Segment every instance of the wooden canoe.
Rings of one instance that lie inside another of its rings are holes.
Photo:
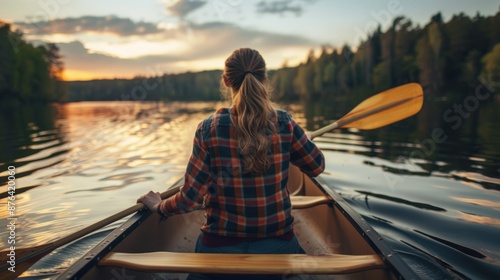
[[[331,279],[331,275],[337,275],[335,279],[419,279],[413,271],[367,222],[346,203],[333,189],[329,188],[319,179],[308,178],[296,167],[291,169],[288,187],[292,196],[293,214],[295,218],[294,231],[306,254],[274,255],[240,254],[193,254],[200,227],[204,220],[204,211],[200,210],[172,217],[159,223],[159,216],[147,210],[138,212],[67,269],[58,279],[185,279],[188,272],[227,274],[244,274],[248,275],[269,274],[281,275],[283,279],[303,279],[305,275],[313,279]],[[171,195],[177,191],[179,187],[171,188]]]

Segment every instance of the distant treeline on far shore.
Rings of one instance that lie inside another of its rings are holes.
[[[444,22],[440,13],[433,16],[425,26],[414,25],[411,20],[401,16],[394,19],[391,26],[383,32],[380,27],[369,34],[367,39],[355,48],[345,45],[341,48],[324,47],[318,57],[312,50],[308,55],[307,61],[295,67],[288,67],[285,62],[282,68],[268,72],[274,91],[273,100],[291,100],[316,98],[347,98],[358,100],[376,92],[409,82],[419,82],[424,88],[426,95],[438,98],[463,98],[480,84],[500,86],[500,14],[499,10],[496,15],[486,17],[479,14],[471,17],[462,13],[452,17],[448,22]],[[171,100],[220,100],[220,70],[192,72],[180,74],[169,74],[153,77],[137,77],[133,79],[121,79],[63,82],[64,94],[48,95],[50,99],[64,102],[79,101],[133,100],[140,101]],[[5,92],[5,80],[0,73],[0,99],[7,94],[23,94],[20,90],[29,80],[17,81],[17,91]],[[0,33],[0,48],[5,48],[2,38]],[[58,61],[57,52],[52,57]],[[50,74],[49,77],[58,77]]]

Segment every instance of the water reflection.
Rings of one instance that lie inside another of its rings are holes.
[[[476,182],[480,184],[485,188],[487,189],[491,189],[500,190],[500,178],[494,178],[483,175],[478,173],[472,172],[461,172],[454,171],[450,172],[450,174],[453,178],[463,180],[465,181]]]
[[[457,218],[464,221],[474,223],[492,226],[499,227],[500,229],[500,219],[485,216],[481,216],[473,213],[470,213],[462,212]]]
[[[494,201],[482,199],[466,198],[461,197],[457,197],[451,196],[450,198],[454,199],[458,201],[470,204],[475,205],[486,207],[497,208],[495,209],[500,210],[500,201]]]
[[[37,171],[58,163],[62,160],[57,159],[43,160],[51,158],[53,154],[65,151],[62,131],[58,128],[55,123],[57,111],[53,106],[36,106],[32,107],[20,106],[16,106],[12,107],[3,105],[0,113],[0,185],[4,185],[7,181],[7,166],[16,166],[16,175],[19,177],[27,176]],[[30,185],[25,185],[25,189],[18,187],[17,191],[21,192],[39,184],[32,184]],[[5,189],[2,189],[0,197],[5,197]]]

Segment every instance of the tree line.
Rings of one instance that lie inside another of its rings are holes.
[[[219,83],[222,71],[218,70],[210,70],[212,71],[190,72],[179,74],[167,74],[149,77],[143,76],[139,76],[132,79],[111,79],[84,81],[73,81],[65,82],[68,91],[68,95],[65,101],[160,101],[179,100],[186,101],[203,100],[201,101],[221,100],[221,93]]]
[[[61,77],[64,67],[58,48],[55,44],[50,44],[36,46],[25,41],[21,32],[11,30],[11,25],[0,21],[0,100],[2,104],[23,103],[45,103],[62,100],[64,99],[65,90],[61,82]]]
[[[410,19],[401,16],[394,19],[391,26],[383,33],[380,28],[375,30],[354,50],[346,44],[340,49],[330,50],[325,46],[318,58],[311,51],[306,62],[296,67],[284,67],[278,70],[272,78],[277,99],[290,99],[333,96],[340,98],[348,96],[360,99],[365,98],[364,94],[376,92],[409,82],[419,82],[423,87],[427,95],[438,99],[460,97],[468,93],[478,85],[480,77],[487,80],[500,82],[500,10],[495,16],[485,17],[478,14],[472,18],[462,13],[454,16],[447,22],[443,21],[441,13],[432,16],[430,22],[423,27],[413,25]]]

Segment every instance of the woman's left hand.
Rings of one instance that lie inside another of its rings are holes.
[[[162,200],[159,192],[155,192],[151,191],[146,194],[140,197],[137,201],[138,203],[141,202],[146,206],[152,211],[156,211],[157,208],[159,203],[161,203]]]

